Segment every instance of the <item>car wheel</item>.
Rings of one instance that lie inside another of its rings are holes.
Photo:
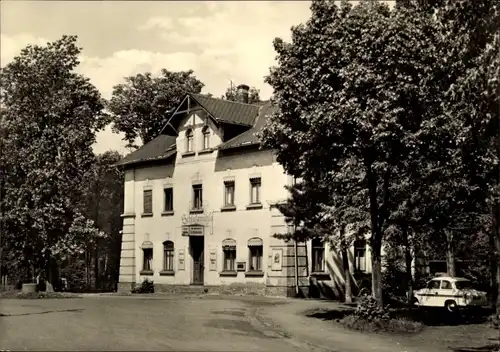
[[[446,310],[450,313],[456,313],[458,311],[458,307],[455,301],[454,300],[450,300],[445,302],[445,306]]]

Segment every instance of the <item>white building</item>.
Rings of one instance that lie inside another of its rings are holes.
[[[287,199],[288,193],[284,186],[293,182],[277,162],[272,150],[261,148],[255,133],[261,129],[274,108],[270,103],[248,104],[248,86],[238,86],[240,102],[227,101],[196,94],[187,94],[155,139],[124,158],[120,163],[125,170],[125,197],[119,289],[127,290],[147,278],[153,280],[157,291],[168,290],[171,285],[202,285],[214,288],[229,288],[233,291],[241,290],[274,295],[294,295],[296,276],[302,293],[307,295],[311,276],[315,276],[327,286],[341,291],[344,280],[337,255],[329,250],[319,241],[297,245],[297,264],[295,258],[295,243],[274,239],[273,234],[287,232],[285,219],[273,205]],[[366,257],[366,244],[352,252],[351,264],[369,273],[369,262]]]

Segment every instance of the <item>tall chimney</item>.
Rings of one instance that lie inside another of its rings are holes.
[[[240,84],[237,88],[237,101],[248,104],[249,100],[249,91],[250,87],[248,85],[244,84]]]

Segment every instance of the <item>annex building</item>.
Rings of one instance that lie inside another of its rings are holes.
[[[197,94],[187,94],[175,111],[169,113],[167,121],[157,137],[121,160],[120,165],[125,171],[123,224],[119,290],[128,290],[147,278],[154,281],[157,291],[167,290],[169,286],[203,285],[209,287],[227,287],[271,295],[295,295],[295,283],[297,279],[302,293],[307,296],[312,283],[341,294],[344,281],[340,257],[318,240],[297,244],[276,239],[273,234],[289,231],[284,218],[274,205],[287,199],[288,191],[283,187],[293,182],[277,161],[272,150],[262,149],[255,134],[261,129],[275,109],[270,102],[248,104],[248,86],[238,86],[238,103]],[[350,262],[354,270],[370,273],[370,262],[367,257],[368,246],[362,240],[350,250]]]

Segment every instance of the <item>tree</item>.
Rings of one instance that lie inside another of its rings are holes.
[[[226,93],[220,98],[223,99],[232,101],[236,101],[238,100],[238,96],[237,87],[236,87],[232,85],[231,86],[227,88]],[[259,90],[254,87],[251,87],[249,91],[249,96],[248,103],[251,104],[260,102]]]
[[[94,160],[92,149],[96,132],[109,123],[103,111],[104,104],[100,94],[87,78],[74,72],[81,50],[76,44],[77,37],[64,35],[62,38],[45,46],[28,46],[0,71],[0,83],[3,107],[2,122],[2,152],[1,163],[3,192],[1,201],[2,209],[2,233],[9,255],[9,265],[17,269],[25,269],[25,274],[34,277],[41,271],[49,270],[58,260],[57,249],[63,244],[70,247],[78,244],[78,240],[68,235],[73,222],[78,216],[85,171],[90,168]]]
[[[107,107],[111,113],[114,131],[125,133],[124,140],[128,142],[128,147],[137,147],[135,141],[139,137],[144,145],[154,139],[163,126],[167,117],[167,112],[175,108],[180,104],[186,93],[200,93],[204,84],[195,77],[192,70],[175,72],[163,68],[159,77],[153,77],[151,73],[140,74],[124,78],[126,82],[115,86],[110,100]]]
[[[94,276],[96,288],[100,288],[100,284],[107,281],[110,285],[117,282],[120,261],[121,239],[120,231],[122,228],[122,224],[120,215],[123,209],[123,188],[124,176],[123,171],[113,166],[122,158],[121,154],[115,151],[108,151],[97,156],[95,162],[86,174],[86,179],[85,183],[87,187],[83,197],[85,214],[88,219],[92,219],[96,227],[106,235],[98,240],[96,246],[92,248],[93,252],[86,253],[88,258],[93,258],[94,266]],[[104,267],[105,272],[99,272],[99,267]],[[87,271],[90,271],[90,259],[87,265]],[[103,265],[99,265],[99,261],[103,262]]]
[[[278,66],[273,68],[265,81],[273,87],[279,112],[273,116],[261,135],[262,143],[277,150],[277,158],[289,174],[298,177],[305,177],[312,172],[323,174],[333,173],[342,186],[349,189],[360,183],[354,183],[344,167],[354,156],[357,175],[362,175],[363,190],[358,193],[365,198],[356,203],[362,209],[369,209],[371,228],[370,242],[372,257],[372,294],[382,306],[381,267],[381,250],[388,219],[391,213],[391,191],[398,183],[397,169],[405,167],[402,162],[410,158],[416,158],[419,142],[418,132],[435,104],[433,89],[422,89],[422,82],[429,79],[429,69],[435,62],[437,37],[432,16],[405,8],[390,10],[387,5],[374,2],[363,2],[354,7],[344,1],[339,9],[332,1],[312,1],[312,15],[305,25],[293,27],[291,44],[276,38],[274,45],[277,55]]]

